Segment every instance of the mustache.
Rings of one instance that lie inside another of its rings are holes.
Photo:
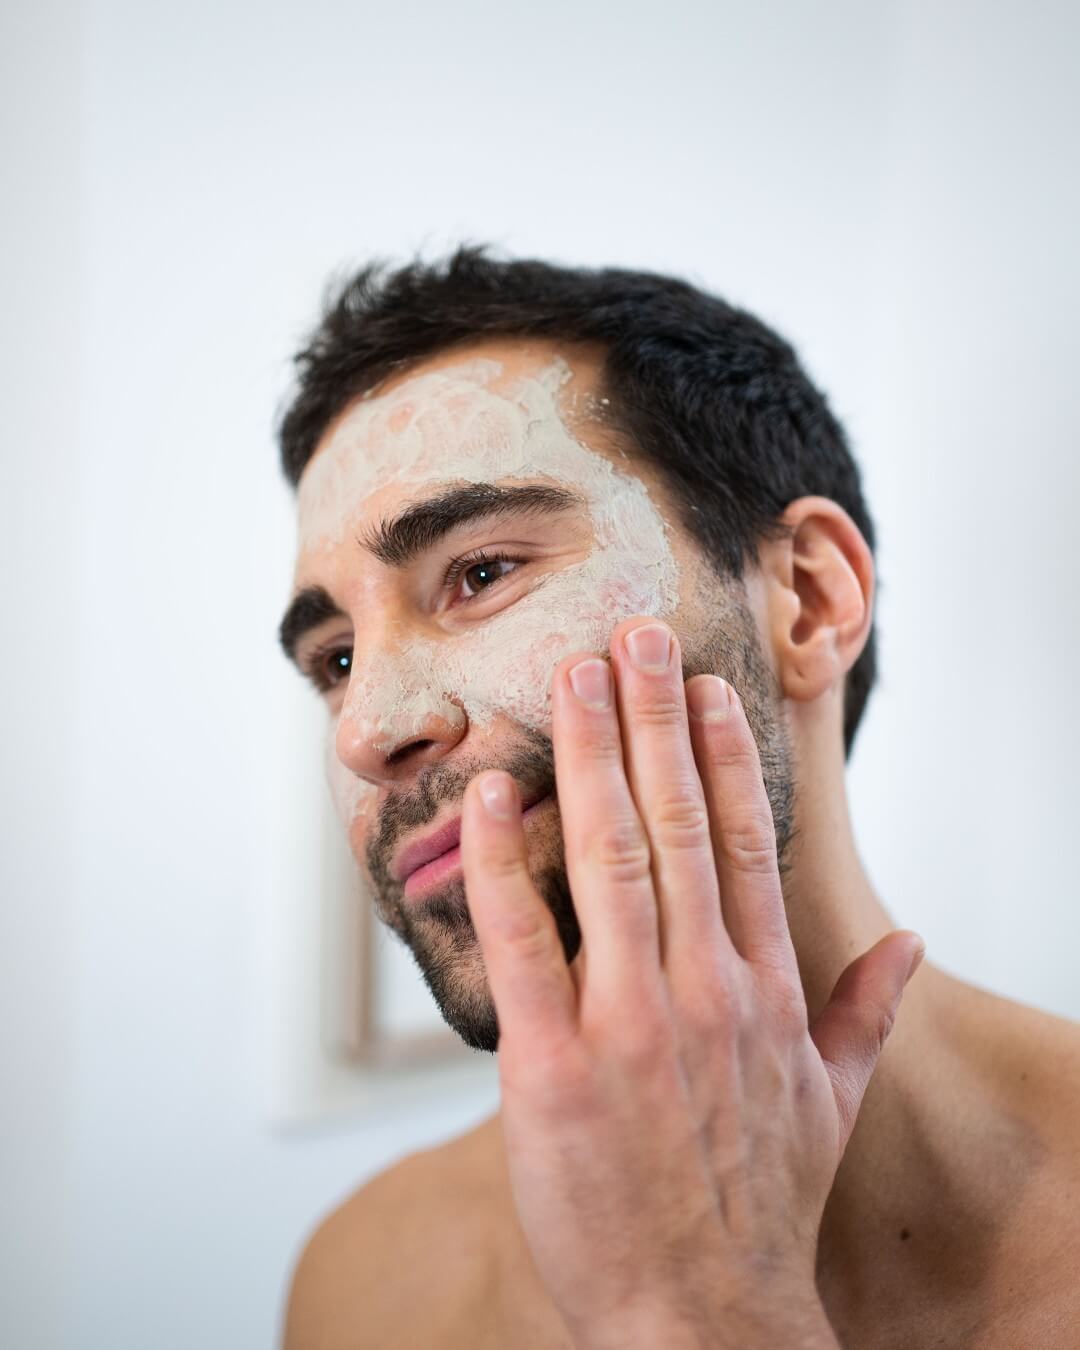
[[[447,802],[460,802],[471,778],[488,769],[502,769],[512,775],[523,793],[546,796],[555,791],[554,753],[551,738],[529,729],[522,729],[522,745],[498,761],[440,762],[423,769],[413,785],[389,796],[380,813],[376,827],[366,849],[366,860],[371,876],[381,891],[397,887],[390,873],[390,866],[400,840],[407,833],[423,827],[435,819]]]

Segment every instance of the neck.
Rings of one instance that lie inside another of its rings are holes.
[[[1030,1132],[1009,1109],[1009,1004],[947,975],[927,958],[905,989],[896,1022],[879,1060],[824,1213],[819,1242],[818,1281],[828,1311],[857,1319],[871,1304],[880,1311],[891,1301],[898,1307],[915,1288],[924,1301],[933,1289],[943,1305],[974,1294],[989,1278],[996,1232],[1012,1206],[1007,1190],[1021,1185],[1022,1158],[1031,1155]],[[784,887],[789,923],[806,995],[811,1028],[845,967],[897,926],[875,892],[855,849],[837,737],[800,727],[799,745],[801,762],[814,765],[812,780],[798,782],[795,839]]]

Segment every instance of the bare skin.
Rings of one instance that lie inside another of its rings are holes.
[[[819,1261],[818,1291],[842,1344],[874,1350],[964,1346],[990,1350],[1080,1346],[1080,1292],[1075,1272],[1080,1230],[1075,1197],[1080,1193],[1080,1038],[1074,1025],[972,988],[924,963],[905,994],[903,1010],[879,1064],[826,1211]],[[510,1200],[498,1113],[470,1132],[438,1148],[411,1155],[358,1190],[317,1228],[295,1271],[285,1330],[285,1350],[352,1350],[368,1346],[396,1350],[431,1344],[453,1350],[572,1350],[572,1345],[537,1276]],[[903,1094],[901,1061],[922,1050],[911,1007],[918,1001],[929,1015],[937,1002],[955,1017],[951,1049],[912,1069],[916,1091],[884,1137],[875,1124]],[[940,1099],[927,1098],[927,1083],[943,1085]]]
[[[1080,1240],[1080,1027],[993,996],[949,976],[926,960],[907,987],[898,1020],[881,1055],[825,1209],[817,1258],[817,1291],[841,1344],[871,1349],[918,1346],[1080,1346],[1080,1284],[1074,1275]],[[324,1222],[307,1245],[295,1273],[286,1322],[285,1350],[372,1346],[567,1347],[573,1345],[536,1272],[511,1200],[499,1115],[458,1140],[406,1159],[365,1186]],[[847,964],[895,927],[859,861],[847,808],[840,722],[840,679],[863,641],[872,590],[866,549],[819,499],[803,499],[788,512],[796,537],[765,548],[747,588],[761,643],[780,690],[801,776],[794,809],[798,840],[783,887],[787,917],[810,1013],[820,1010]],[[373,774],[374,756],[358,754],[353,771]],[[438,745],[433,753],[453,754],[457,743]],[[513,343],[500,356],[515,359]]]

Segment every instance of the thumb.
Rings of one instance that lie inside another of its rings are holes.
[[[809,1031],[832,1083],[840,1120],[840,1156],[845,1150],[866,1090],[886,1040],[894,1024],[904,988],[925,954],[923,938],[909,930],[898,930],[887,935],[844,969],[827,1004]]]

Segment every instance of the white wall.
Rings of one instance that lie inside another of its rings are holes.
[[[1078,564],[1074,541],[1080,396],[1076,318],[1080,308],[1080,180],[1073,165],[1080,96],[1074,76],[1080,31],[1076,8],[1046,3],[1033,6],[918,5],[905,12],[897,34],[899,80],[890,114],[889,175],[877,234],[874,307],[864,338],[877,357],[854,420],[882,528],[884,681],[852,784],[864,846],[883,891],[907,921],[924,933],[934,957],[963,977],[1047,1009],[1080,1018],[1080,992],[1074,960],[1080,921],[1068,846],[1080,801],[1075,782],[1080,736],[1072,679],[1078,654]]]
[[[3,443],[0,500],[0,574],[4,583],[4,638],[0,685],[3,719],[0,746],[0,1071],[4,1085],[0,1114],[0,1343],[51,1348],[62,1344],[65,1288],[73,1265],[68,1240],[76,1218],[69,1198],[71,1142],[75,1126],[73,1022],[73,896],[77,883],[72,845],[74,812],[71,695],[74,615],[77,436],[79,225],[77,142],[78,37],[70,4],[48,0],[31,14],[23,7],[0,9],[0,116],[4,193],[0,279],[0,355]]]
[[[266,1083],[283,1030],[274,981],[310,954],[282,917],[309,877],[313,782],[301,695],[273,643],[292,568],[291,502],[277,470],[270,425],[294,349],[331,267],[477,237],[557,260],[635,264],[679,271],[753,308],[794,340],[852,431],[881,535],[883,676],[850,778],[866,863],[897,920],[925,934],[931,957],[969,980],[1076,1018],[1080,1012],[1072,955],[1080,936],[1066,845],[1076,812],[1074,442],[1079,417],[1074,369],[1080,215],[1073,161],[1077,19],[1058,4],[588,5],[285,5],[52,1],[3,13],[4,299],[4,824],[0,974],[4,1079],[0,1340],[30,1350],[174,1350],[271,1344],[290,1261],[317,1214],[399,1154],[457,1132],[491,1108],[490,1081],[441,1083],[304,1131],[275,1126]]]

